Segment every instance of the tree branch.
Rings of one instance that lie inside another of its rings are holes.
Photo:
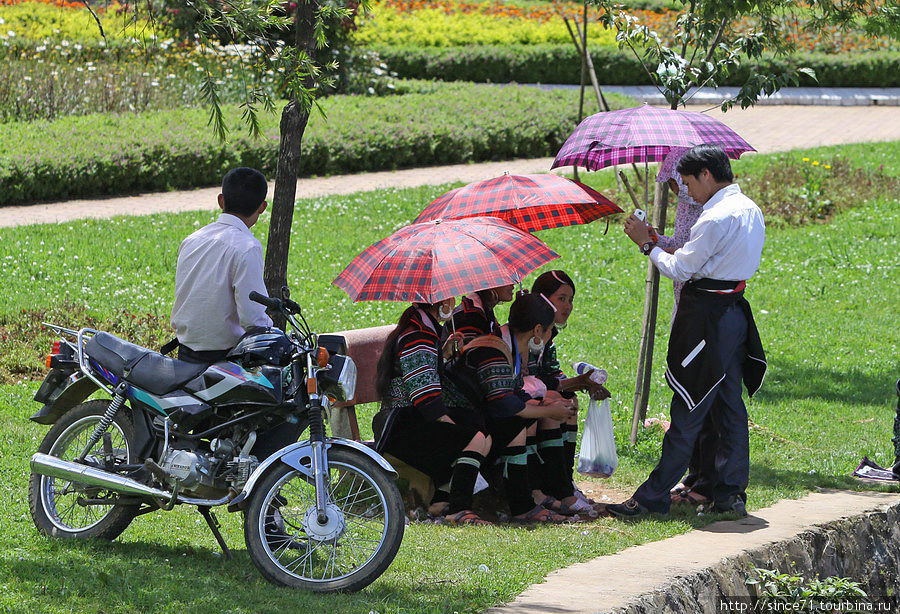
[[[93,17],[97,25],[100,32],[101,37],[106,41],[106,36],[104,31],[100,20],[98,16],[86,0],[81,0],[81,1]]]
[[[704,59],[704,63],[709,62],[713,55],[717,46],[723,35],[725,28],[727,24],[727,17],[723,18],[715,37],[709,46],[707,54]]]

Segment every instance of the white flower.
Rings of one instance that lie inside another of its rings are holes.
[[[151,81],[151,86],[155,87],[159,86],[159,82],[154,80],[155,81]]]
[[[96,67],[94,66],[89,66],[88,69],[88,71],[96,71]]]
[[[14,31],[10,30],[8,32],[7,30],[7,35],[12,38],[16,36],[16,34]]]
[[[69,42],[65,39],[63,39],[60,44],[64,47],[68,47],[69,46]]]
[[[44,45],[40,45],[35,48],[35,50],[38,52],[42,52],[46,50],[46,46]]]
[[[1,16],[0,18],[0,25],[4,24],[6,23],[4,19]]]

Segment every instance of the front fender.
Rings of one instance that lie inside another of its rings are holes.
[[[279,462],[286,464],[306,475],[312,477],[312,447],[309,441],[302,441],[290,445],[273,454],[260,464],[250,476],[242,490],[228,505],[228,511],[233,512],[245,509],[248,503],[255,485],[271,466]],[[397,478],[397,473],[389,463],[379,454],[367,446],[357,441],[339,438],[325,438],[326,450],[332,447],[339,447],[355,450],[364,454],[374,461],[386,472],[393,477]]]

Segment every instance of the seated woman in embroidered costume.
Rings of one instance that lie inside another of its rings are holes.
[[[429,511],[432,515],[447,514],[446,520],[453,524],[489,524],[471,511],[474,486],[482,463],[491,448],[491,438],[473,422],[460,420],[460,410],[445,405],[440,374],[442,370],[441,321],[449,317],[455,302],[454,297],[436,304],[414,304],[404,311],[395,330],[388,336],[377,370],[377,384],[382,400],[382,410],[389,414],[378,444],[379,448],[429,476],[437,487]],[[459,339],[454,335],[449,342],[454,343]]]
[[[500,336],[482,335],[467,343],[464,350],[445,380],[444,391],[451,404],[468,410],[472,422],[483,424],[493,443],[491,455],[501,466],[512,522],[567,522],[572,520],[536,504],[532,494],[526,450],[526,430],[540,419],[549,419],[557,422],[569,419],[574,413],[571,401],[560,398],[548,403],[532,398],[523,391],[525,365],[527,361],[529,342],[533,345],[544,344],[551,334],[553,310],[548,302],[539,296],[526,295],[518,297],[510,309],[509,324],[499,329]]]
[[[560,367],[555,340],[560,330],[565,328],[574,306],[575,284],[569,275],[559,269],[542,273],[532,285],[532,293],[546,298],[555,310],[554,323],[550,339],[542,350],[529,353],[528,375],[537,378],[548,391],[544,399],[551,400],[558,394],[565,398],[571,399],[577,410],[577,398],[574,391],[587,391],[596,398],[603,399],[611,396],[605,387],[592,381],[589,372],[570,379],[566,377]],[[576,415],[555,427],[549,424],[539,432],[537,447],[540,458],[557,453],[553,448],[559,448],[562,455],[563,477],[545,474],[539,484],[542,491],[560,501],[559,509],[564,512],[570,511],[591,516],[596,515],[593,508],[594,502],[589,499],[574,485],[573,476],[578,424]],[[548,468],[542,465],[544,475]]]
[[[498,303],[511,301],[513,297],[513,284],[479,291],[466,295],[453,312],[451,326],[451,330],[461,334],[465,342],[482,335],[499,335],[500,324],[497,320],[493,311]]]

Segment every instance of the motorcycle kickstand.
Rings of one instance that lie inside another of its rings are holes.
[[[224,557],[229,561],[233,558],[230,550],[224,540],[219,530],[220,525],[214,514],[208,506],[198,506],[198,510],[204,518],[223,552]]]

